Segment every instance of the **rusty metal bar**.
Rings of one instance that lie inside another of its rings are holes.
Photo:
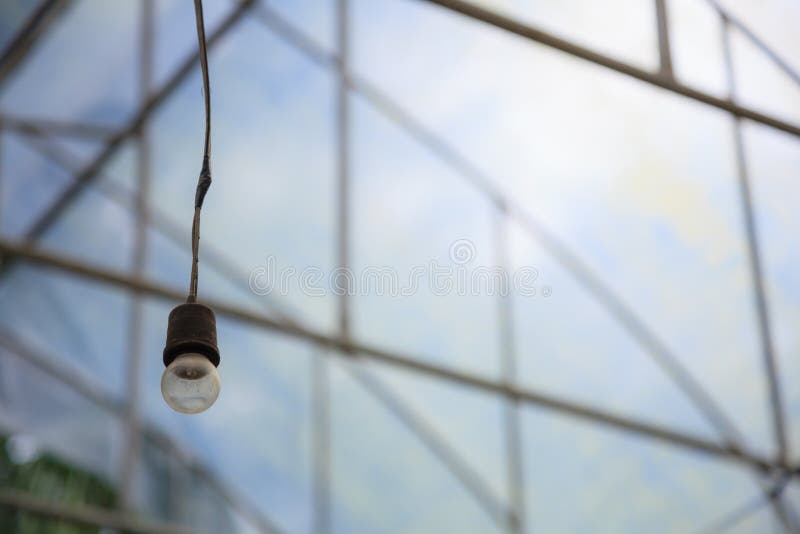
[[[709,5],[716,10],[725,24],[735,27],[739,31],[768,57],[773,63],[796,83],[800,86],[800,74],[795,69],[742,22],[719,4],[716,0],[705,0]]]
[[[562,399],[539,392],[511,386],[465,372],[457,371],[426,362],[419,358],[343,339],[302,326],[284,323],[275,319],[234,305],[208,300],[204,302],[219,314],[270,331],[281,333],[293,338],[307,341],[324,349],[333,349],[353,357],[359,356],[395,367],[418,372],[455,384],[515,399],[524,404],[536,406],[587,421],[591,421],[608,427],[626,431],[763,470],[769,470],[777,467],[769,460],[753,452],[740,449],[732,445],[721,445],[715,442],[661,426],[618,415],[589,406]],[[0,253],[32,264],[50,268],[172,302],[180,302],[185,296],[182,292],[151,282],[35,249],[25,244],[16,244],[0,238]]]
[[[751,190],[741,125],[741,119],[734,117],[733,125],[734,145],[742,209],[753,293],[754,304],[758,320],[758,327],[765,373],[769,390],[773,428],[778,449],[778,463],[785,463],[788,455],[783,400],[779,379],[771,329],[769,309],[763,278],[763,271],[757,225]],[[728,22],[723,18],[723,51],[725,59],[727,84],[732,101],[737,97],[733,62],[730,43]]]
[[[189,534],[195,532],[195,530],[177,525],[146,520],[132,515],[109,509],[85,504],[64,504],[41,498],[26,492],[6,488],[0,490],[0,507],[30,514],[62,522],[83,526],[114,529],[123,532],[146,534]]]
[[[735,161],[740,193],[753,290],[753,296],[758,322],[758,329],[765,375],[770,398],[772,420],[778,452],[777,463],[787,462],[787,445],[783,419],[782,398],[773,348],[769,317],[761,270],[760,249],[755,224],[741,121],[738,117],[733,117],[733,130]],[[724,14],[720,13],[722,44],[728,90],[731,100],[736,99],[736,86],[730,38],[730,24]],[[791,511],[780,499],[768,498],[766,502],[771,504],[773,511],[787,532],[791,532],[795,520]],[[767,495],[771,489],[759,478],[757,482]]]
[[[92,140],[106,140],[116,134],[116,129],[105,125],[48,119],[21,117],[3,113],[2,120],[5,127],[9,130],[32,135],[52,135],[81,138]]]
[[[639,80],[730,113],[741,118],[750,120],[785,132],[800,138],[800,126],[714,96],[663,76],[658,72],[647,71],[624,62],[594,51],[570,41],[559,37],[533,26],[462,0],[419,0],[437,5],[452,12],[460,14],[472,20],[481,22],[531,41],[539,43]]]
[[[42,0],[36,9],[19,29],[4,50],[0,54],[0,88],[4,84],[13,72],[24,60],[50,25],[58,19],[72,3],[64,0]]]
[[[674,78],[671,54],[671,50],[669,34],[669,24],[666,0],[655,0],[655,6],[660,66],[660,74],[668,78]]]

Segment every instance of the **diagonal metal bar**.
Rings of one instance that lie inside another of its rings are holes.
[[[514,19],[475,5],[464,0],[418,0],[437,5],[452,12],[460,14],[472,20],[481,22],[501,30],[509,32],[525,39],[536,42],[658,87],[733,114],[739,117],[751,120],[796,136],[800,138],[800,126],[717,97],[688,86],[668,77],[663,76],[658,72],[651,72],[602,54],[554,35],[531,25],[522,23]]]
[[[470,465],[462,456],[434,426],[426,421],[423,415],[409,406],[381,380],[366,367],[354,365],[360,361],[345,357],[345,368],[367,391],[380,401],[395,417],[412,430],[426,447],[477,501],[499,526],[508,525],[509,510],[494,493],[487,482]]]
[[[759,241],[752,195],[745,153],[741,122],[737,117],[733,120],[734,146],[746,240],[752,281],[754,303],[758,320],[758,325],[765,372],[770,398],[773,428],[778,448],[779,463],[785,463],[788,455],[782,392],[779,380],[768,305],[764,284],[763,269],[760,253],[761,247]],[[723,19],[723,51],[725,59],[727,83],[732,100],[736,98],[736,88],[728,25]]]
[[[12,131],[29,134],[44,135],[55,135],[69,137],[83,138],[91,140],[106,140],[116,134],[116,129],[105,125],[48,119],[21,117],[3,113],[0,118],[5,128]]]
[[[744,438],[697,380],[686,370],[664,342],[642,322],[632,310],[574,253],[554,234],[524,209],[509,198],[481,170],[372,84],[351,74],[347,77],[349,86],[402,128],[412,137],[432,152],[491,200],[499,209],[507,211],[528,233],[539,241],[548,251],[611,315],[646,351],[662,369],[687,396],[716,431],[734,448],[744,447]],[[325,67],[335,64],[335,58],[323,50],[276,13],[261,3],[254,13],[266,26],[305,53],[308,58]]]
[[[781,70],[797,84],[800,85],[800,73],[797,71],[785,60],[742,22],[719,4],[716,0],[705,0],[709,5],[716,10],[725,25],[730,25],[738,30],[759,49]]]
[[[778,450],[778,463],[785,463],[787,459],[787,440],[784,425],[783,404],[772,341],[768,308],[763,283],[763,278],[759,253],[760,249],[755,223],[741,123],[739,118],[733,116],[733,129],[735,160],[741,199],[754,299],[764,370],[770,399],[773,427]],[[736,87],[731,47],[729,21],[720,13],[722,43],[728,88],[731,99],[735,99]],[[795,530],[796,521],[790,508],[779,499],[769,497],[770,488],[759,478],[758,483],[768,497],[767,502],[771,504],[773,511],[787,532]]]
[[[31,242],[35,241],[54,224],[59,217],[89,183],[93,180],[104,165],[124,142],[136,134],[152,112],[158,108],[178,87],[183,80],[196,68],[200,52],[193,52],[185,59],[169,78],[138,110],[128,124],[112,137],[100,153],[79,175],[76,179],[34,222],[26,233],[26,239]],[[254,4],[254,0],[240,0],[225,18],[209,36],[207,40],[207,46],[210,51],[243,17]],[[0,274],[8,268],[7,262]]]
[[[149,534],[190,534],[198,531],[183,526],[143,519],[139,517],[114,510],[85,504],[65,504],[41,498],[30,493],[6,488],[0,490],[0,508],[5,508],[75,525],[81,526],[113,529],[128,533]]]
[[[70,172],[74,172],[79,166],[77,158],[67,150],[47,139],[45,132],[36,132],[31,135],[26,135],[19,137],[32,148],[48,160]],[[186,248],[188,241],[188,230],[184,230],[178,222],[168,214],[153,206],[144,206],[147,224],[160,235],[181,248]],[[248,280],[250,273],[236,264],[222,251],[209,242],[204,245],[204,261],[225,279],[235,285]],[[129,210],[133,208],[131,199],[136,194],[102,174],[98,174],[97,179],[91,185],[106,198],[123,208]],[[292,310],[287,308],[288,304],[282,301],[280,305],[271,298],[262,300],[266,305],[266,311],[287,322],[294,321],[288,313],[297,314]]]
[[[9,43],[0,55],[0,88],[4,84],[16,68],[23,63],[25,58],[37,44],[39,38],[44,35],[48,27],[58,19],[72,3],[65,0],[42,0],[36,9],[17,31]]]
[[[539,392],[508,385],[468,373],[425,362],[418,356],[409,355],[347,340],[302,326],[287,324],[273,318],[227,303],[209,300],[205,303],[214,308],[218,314],[269,331],[281,333],[296,339],[304,340],[323,349],[333,349],[353,357],[359,356],[399,368],[415,371],[453,383],[518,400],[524,404],[537,406],[559,413],[636,434],[767,471],[777,467],[768,459],[729,444],[721,445],[713,441],[651,423],[617,415],[594,407],[562,399]],[[0,238],[0,253],[33,264],[93,280],[141,294],[174,302],[184,299],[183,292],[117,272],[97,267],[56,254],[47,253],[23,244],[15,244]]]
[[[729,532],[767,505],[771,504],[773,505],[780,500],[782,494],[786,486],[790,481],[792,476],[790,472],[783,472],[775,482],[771,484],[765,489],[764,494],[750,500],[715,521],[709,525],[698,530],[698,534],[713,534]],[[787,532],[790,532],[787,526]]]
[[[65,385],[83,397],[121,420],[126,416],[127,408],[124,401],[113,396],[83,373],[70,367],[66,363],[32,348],[26,342],[4,327],[0,326],[0,345],[10,353],[24,360],[51,378]],[[265,534],[278,533],[279,529],[259,511],[257,507],[242,495],[238,494],[222,482],[204,466],[199,464],[170,437],[155,427],[148,425],[141,425],[142,435],[168,454],[173,456],[211,488],[223,497],[228,504]]]

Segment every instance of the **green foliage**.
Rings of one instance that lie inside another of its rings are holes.
[[[17,464],[10,458],[7,448],[7,438],[0,438],[0,487],[23,491],[41,498],[65,504],[86,504],[108,508],[114,507],[116,500],[116,494],[113,488],[108,484],[89,472],[68,464],[51,455],[46,453],[29,462]],[[0,533],[29,534],[51,533],[56,534],[93,534],[100,530],[93,527],[78,526],[36,516],[28,513],[0,507]]]

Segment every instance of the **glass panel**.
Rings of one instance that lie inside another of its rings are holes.
[[[332,462],[333,532],[391,532],[399,530],[410,532],[497,532],[501,531],[475,500],[406,427],[387,412],[341,369],[334,367],[332,377]]]
[[[19,265],[7,274],[0,289],[0,323],[35,348],[54,358],[62,359],[88,375],[93,377],[113,394],[121,394],[125,380],[122,375],[123,359],[127,354],[129,299],[126,293],[113,287],[84,279],[61,275],[49,270]]]
[[[655,16],[652,2],[637,0],[608,0],[601,3],[588,0],[517,0],[498,2],[487,0],[477,0],[472,3],[540,28],[561,37],[652,71],[658,67],[658,55]],[[375,1],[354,1],[355,27],[358,31],[370,31],[387,47],[402,42],[402,48],[421,46],[430,50],[434,48],[449,48],[458,41],[460,31],[453,32],[451,27],[459,25],[483,28],[475,23],[465,23],[466,19],[459,15],[449,13],[436,6],[426,6],[394,0]],[[380,59],[380,50],[358,44],[356,48],[359,54],[369,54]],[[482,47],[481,39],[475,39],[466,48],[476,50]],[[418,61],[419,54],[409,51],[408,61]],[[439,38],[433,37],[433,32],[441,31]],[[381,31],[373,31],[378,26]]]
[[[640,346],[628,331],[560,265],[518,224],[511,224],[512,274],[521,283],[514,289],[513,302],[515,345],[518,356],[518,383],[535,390],[639,419],[702,435],[708,439],[718,439],[717,434],[686,395],[655,362],[653,356]],[[526,272],[533,278],[526,282]]]
[[[795,123],[800,122],[800,84],[774,64],[767,55],[737,30],[731,32],[731,42],[737,87],[737,98],[739,102]],[[792,35],[789,41],[792,45],[792,53],[787,56],[793,59],[800,44],[796,35]],[[800,72],[800,65],[794,67],[794,72]]]
[[[773,337],[786,414],[791,422],[788,427],[792,454],[796,461],[800,460],[800,388],[795,377],[800,376],[800,359],[796,356],[800,350],[800,335],[796,327],[800,319],[800,274],[797,267],[800,263],[800,251],[796,245],[796,237],[800,231],[800,216],[795,201],[800,193],[797,171],[800,166],[800,144],[796,138],[769,129],[746,123],[744,127],[745,143],[755,208],[757,225],[761,248],[764,278],[771,319]]]
[[[373,364],[365,365],[360,366],[371,374],[378,383],[379,388],[386,391],[415,414],[440,437],[486,482],[491,491],[503,501],[508,499],[507,467],[506,462],[505,408],[503,398],[427,376],[421,373],[401,371],[397,368]],[[372,402],[380,402],[379,397],[371,395]]]
[[[42,214],[68,185],[72,180],[70,174],[58,166],[51,163],[29,147],[24,140],[14,135],[6,133],[1,136],[2,142],[2,159],[0,171],[0,232],[7,236],[19,237],[29,230]]]
[[[0,49],[6,47],[29,18],[38,7],[41,2],[33,0],[11,0],[3,3],[2,10],[2,17],[0,17]]]
[[[800,6],[792,0],[772,0],[768,2],[751,2],[747,0],[717,0],[730,14],[737,18],[785,60],[797,70],[800,68],[796,53],[800,40],[796,30],[796,22],[800,14]]]
[[[186,2],[179,0],[160,0],[154,3],[155,11],[155,33],[153,37],[155,45],[154,80],[155,85],[159,86],[167,81],[176,68],[191,54],[196,52],[197,43],[196,28],[193,2]],[[207,37],[211,35],[218,26],[235,7],[236,2],[207,2],[202,5]]]
[[[135,472],[134,493],[138,509],[147,515],[165,521],[185,525],[200,531],[221,532],[247,532],[237,527],[237,519],[225,499],[208,479],[197,471],[196,466],[184,452],[164,446],[163,440],[155,441],[145,434],[142,443],[140,462]]]
[[[286,19],[311,38],[322,47],[332,53],[336,53],[336,2],[331,0],[278,0],[269,2],[269,7]]]
[[[134,107],[136,90],[134,61],[136,37],[136,23],[138,19],[138,2],[111,3],[104,0],[81,0],[64,14],[61,20],[51,27],[4,88],[0,102],[1,109],[17,114],[54,119],[77,120],[110,124],[119,123],[129,115]]]
[[[308,266],[330,273],[334,263],[334,210],[332,143],[333,94],[330,76],[278,41],[255,22],[247,22],[210,57],[216,86],[215,111],[214,176],[215,180],[203,208],[203,238],[248,272],[266,268],[273,260],[277,270],[294,269],[284,292],[279,286],[273,293],[304,320],[318,328],[333,327],[334,298],[330,295],[320,297],[303,291],[298,278]],[[202,144],[200,101],[195,74],[158,113],[153,126],[154,166],[152,205],[189,225],[193,217],[192,204]]]
[[[129,204],[118,196],[103,194],[109,189],[101,182],[107,179],[103,176],[98,176],[95,183],[83,190],[61,214],[56,222],[41,238],[42,248],[100,267],[120,271],[130,271],[132,265],[133,243],[136,221]],[[136,169],[129,166],[121,168],[112,161],[113,174],[124,180],[132,180],[123,175],[132,176]]]
[[[525,413],[524,428],[527,476],[529,529],[536,532],[643,532],[652,531],[656,524],[661,531],[691,532],[719,518],[752,496],[756,487],[753,473],[739,465],[623,433],[608,430],[553,413],[531,409]]]
[[[48,453],[75,469],[87,470],[112,487],[116,481],[121,449],[121,427],[114,417],[66,385],[44,374],[21,356],[0,348],[0,427],[5,435],[16,435],[21,448],[17,450],[18,462],[32,461]],[[44,483],[37,492],[44,496],[58,492],[58,487],[49,488]]]
[[[480,284],[476,271],[496,265],[491,239],[492,209],[488,201],[396,127],[359,99],[354,101],[353,210],[353,272],[357,294],[353,307],[353,327],[358,338],[368,343],[386,346],[438,363],[491,375],[498,374],[497,297]]]
[[[676,77],[683,83],[722,97],[729,96],[725,69],[721,19],[717,12],[709,3],[702,0],[669,0],[667,7],[673,67]]]

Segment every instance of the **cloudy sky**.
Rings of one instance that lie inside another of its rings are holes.
[[[657,336],[725,412],[754,452],[776,454],[738,187],[732,118],[717,110],[413,0],[351,0],[351,69],[355,78],[376,88],[464,158],[525,217],[503,218],[481,188],[424,146],[358,92],[351,94],[352,263],[357,272],[369,267],[392,267],[404,281],[415,266],[451,262],[450,245],[467,239],[476,251],[469,268],[498,264],[497,229],[506,233],[510,269],[536,268],[536,296],[512,295],[512,336],[519,386],[719,441],[717,432],[649,354],[530,229],[542,229],[590,270]],[[343,360],[310,345],[220,319],[222,394],[213,409],[191,419],[169,412],[158,393],[165,318],[171,303],[147,301],[144,307],[143,413],[231,485],[246,493],[282,528],[295,533],[312,527],[311,375],[320,358],[331,357],[332,519],[336,532],[483,532],[502,529],[414,435],[366,390]],[[273,256],[281,268],[333,270],[336,265],[336,76],[252,17],[243,19],[211,53],[214,182],[204,207],[200,293],[258,311],[287,314],[311,328],[332,333],[337,325],[336,297],[305,295],[294,285],[287,294],[255,295],[248,287],[248,274]],[[682,532],[710,523],[761,492],[752,473],[739,466],[530,406],[521,410],[527,514],[530,529],[543,532]],[[121,127],[137,108],[137,3],[83,0],[72,6],[21,68],[0,89],[0,111],[15,116],[83,121]],[[118,290],[19,265],[1,282],[0,323],[52,357],[80,368],[115,396],[124,397],[130,297]],[[792,454],[800,462],[800,339],[800,250],[797,246],[800,143],[791,136],[748,122],[742,124]],[[493,380],[502,377],[501,299],[488,294],[441,296],[425,284],[411,296],[357,295],[351,303],[354,339]],[[202,136],[201,79],[196,69],[157,110],[147,126],[152,148],[149,207],[181,229],[183,241],[149,230],[145,275],[183,291],[189,266],[188,235]],[[438,429],[503,503],[509,501],[502,399],[387,367],[369,365],[369,371]],[[134,224],[128,193],[136,190],[136,146],[131,140],[115,153],[99,178],[42,238],[42,247],[104,267],[131,271]],[[659,64],[652,2],[647,0],[487,1],[479,3],[648,70]],[[3,133],[0,187],[0,235],[17,239],[73,178],[18,134]],[[727,98],[719,19],[704,0],[669,0],[675,73],[683,83]],[[800,89],[738,32],[731,33],[738,97],[743,104],[800,123]],[[25,418],[9,403],[4,415],[57,451],[115,480],[121,445],[109,437],[69,431],[92,424],[69,410],[60,431],[25,427],[40,411]],[[723,2],[797,70],[799,4],[789,0]],[[158,1],[153,88],[158,88],[196,43],[190,2]],[[336,52],[333,1],[286,1],[269,4],[327,54]],[[99,150],[95,142],[51,139],[79,168]],[[769,532],[776,522],[765,506],[740,531]],[[233,3],[206,1],[206,24],[215,28]],[[207,250],[237,266],[233,278],[202,256]],[[24,18],[25,8],[8,5],[9,21]],[[800,488],[785,497],[800,513]],[[5,43],[14,24],[2,28]]]

